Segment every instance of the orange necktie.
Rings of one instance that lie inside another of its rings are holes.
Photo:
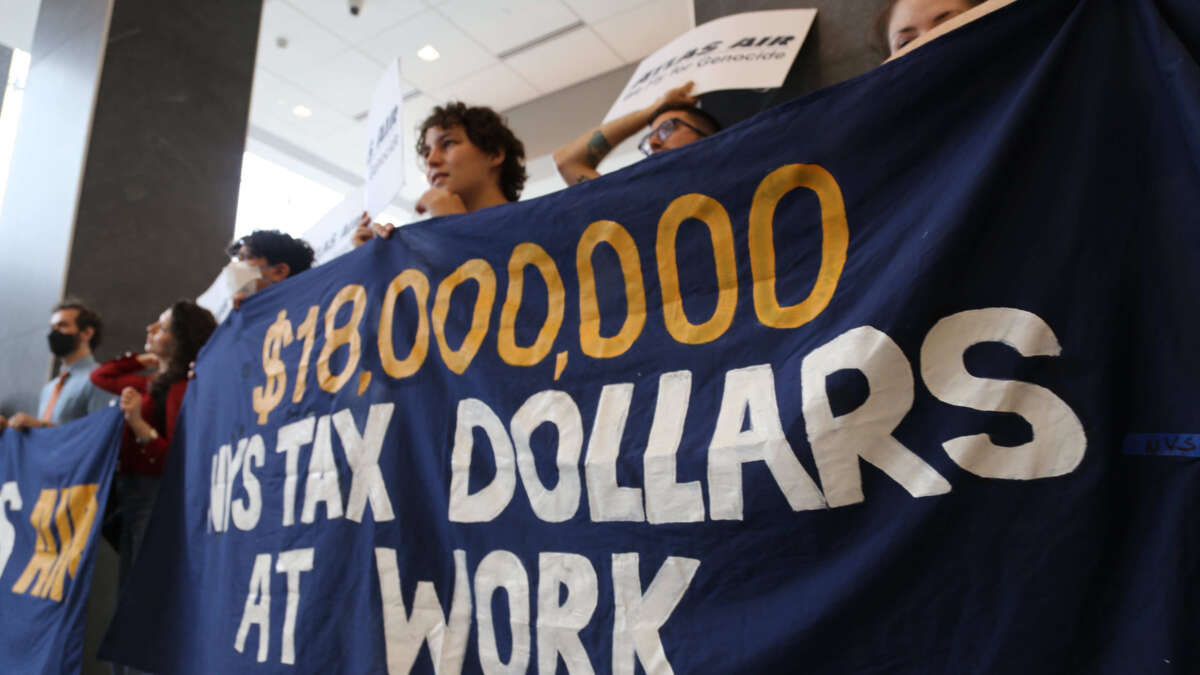
[[[65,381],[69,375],[69,371],[64,371],[60,375],[44,410],[41,417],[41,421],[48,423],[52,421],[52,416],[58,399]]]

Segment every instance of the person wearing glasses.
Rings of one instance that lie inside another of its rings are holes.
[[[649,126],[651,130],[640,142],[639,149],[647,155],[683,146],[720,131],[722,125],[714,118],[697,107],[698,98],[689,95],[694,83],[689,83],[670,90],[648,107],[610,121],[590,130],[553,154],[559,173],[569,186],[599,176],[597,166],[612,148],[634,135],[641,128]]]

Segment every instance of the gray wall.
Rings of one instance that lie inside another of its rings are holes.
[[[35,31],[30,67],[0,222],[0,286],[0,413],[35,410],[38,391],[48,377],[51,362],[44,336],[48,330],[49,309],[61,298],[93,108],[107,32],[110,0],[43,0]]]

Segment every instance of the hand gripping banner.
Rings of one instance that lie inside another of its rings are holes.
[[[112,408],[60,427],[27,431],[7,430],[0,433],[0,673],[79,673],[82,656],[85,612],[91,579],[94,550],[116,463],[123,422],[119,411]]]
[[[650,672],[656,673],[867,672],[938,673],[1184,672],[1198,668],[1198,413],[1200,258],[1200,23],[1191,5],[1144,0],[1020,1],[863,76],[764,113],[721,134],[546,197],[412,226],[256,295],[220,328],[201,356],[150,532],[105,649],[107,655],[159,673]]]

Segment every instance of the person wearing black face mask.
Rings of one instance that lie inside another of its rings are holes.
[[[42,388],[37,415],[19,412],[7,419],[0,414],[0,431],[6,427],[19,430],[57,425],[72,421],[107,406],[114,397],[93,385],[88,375],[98,366],[91,352],[99,343],[102,327],[100,317],[91,309],[77,301],[66,301],[55,307],[50,320],[51,330],[47,337],[49,349],[62,363],[59,374]]]

